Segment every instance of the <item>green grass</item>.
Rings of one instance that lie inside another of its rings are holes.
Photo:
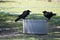
[[[59,12],[60,8],[60,2],[47,2],[35,1],[27,1],[29,2],[23,1],[19,1],[21,2],[10,2],[6,3],[8,2],[4,3],[0,3],[0,9],[5,11],[8,12],[17,12],[22,13],[24,9],[25,10],[28,9],[32,11],[31,14],[33,13],[37,13],[42,14],[43,9],[44,10],[51,11],[57,13],[57,16],[60,16],[60,10]]]
[[[15,20],[17,18],[18,15],[12,15],[13,14],[5,13],[5,12],[0,12],[0,28],[7,28],[8,27],[8,28],[19,28],[19,30],[16,31],[22,32],[23,24],[22,24],[22,20],[20,20],[21,21],[16,23],[12,21],[15,21]],[[57,26],[60,26],[60,20],[57,19],[60,19],[60,17],[58,16],[57,17],[54,17],[50,20],[49,25],[50,27],[55,27],[55,26],[57,27]],[[31,36],[25,36],[25,35],[22,35],[22,37],[21,36],[16,36],[16,37],[7,37],[3,39],[9,39],[10,40],[11,39],[11,40],[14,39],[14,40],[17,39],[17,40],[20,39],[23,40],[23,39],[30,39],[31,40],[31,39],[35,39],[36,36],[35,37],[31,37]],[[28,16],[27,19],[34,19],[35,20],[35,19],[46,20],[46,18],[42,15],[41,14],[32,14]],[[48,34],[52,36],[54,32],[50,32],[51,34]],[[40,38],[36,38],[36,40],[38,39],[40,39]],[[43,40],[44,38],[43,37],[41,38]],[[7,21],[11,21],[11,22],[7,22]],[[53,19],[56,19],[56,20],[53,20]],[[52,38],[52,39],[55,39],[55,38]],[[54,35],[56,35],[55,33]],[[29,37],[27,38],[27,37]],[[57,21],[56,20],[57,20]],[[59,35],[60,35],[60,34]],[[37,36],[38,37],[38,36]],[[48,36],[49,37],[49,36]],[[47,40],[47,39],[46,40]]]
[[[58,19],[60,19],[60,2],[41,2],[41,1],[29,1],[27,2],[27,1],[5,2],[5,3],[3,2],[0,3],[0,10],[1,12],[0,12],[0,28],[9,27],[11,28],[13,27],[15,28],[16,27],[20,28],[19,31],[22,31],[22,20],[20,20],[21,21],[16,23],[15,22],[12,22],[13,21],[17,18],[18,15],[15,14],[16,12],[17,14],[20,13],[21,14],[23,12],[23,10],[25,10],[28,9],[32,11],[31,14],[27,17],[27,19],[34,19],[35,20],[35,19],[42,19],[42,20],[46,20],[46,18],[44,18],[44,16],[43,16],[42,11],[47,10],[48,11],[56,12],[57,16],[54,16],[50,22],[50,27],[56,26],[57,27],[57,26],[60,26],[60,20],[58,20]],[[60,40],[60,38],[54,38],[53,37],[51,38],[49,37],[49,35],[52,36],[54,32],[51,32],[51,34],[48,35],[48,38],[45,36],[45,38],[43,37],[41,38],[41,36],[22,35],[23,36],[5,37],[5,38],[0,38],[0,40],[28,40],[29,39],[29,40]],[[57,21],[56,20],[53,20],[53,19],[57,19]],[[11,21],[11,22],[7,22],[7,21]],[[54,34],[55,36],[56,34]],[[12,13],[12,14],[9,14]],[[14,14],[14,15],[13,14]],[[59,35],[60,35],[60,34]]]

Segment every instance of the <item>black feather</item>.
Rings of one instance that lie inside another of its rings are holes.
[[[57,15],[52,12],[43,11],[43,15],[47,18],[48,18],[49,21],[54,15]]]
[[[20,15],[19,16],[15,21],[16,22],[20,19],[24,19],[29,15],[31,11],[29,10],[24,10],[26,11],[22,11],[24,12]]]

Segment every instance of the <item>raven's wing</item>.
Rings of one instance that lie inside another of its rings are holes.
[[[24,18],[29,15],[29,12],[25,11],[21,14],[22,19],[23,18]]]

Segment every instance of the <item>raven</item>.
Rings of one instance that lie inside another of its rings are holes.
[[[29,15],[31,11],[29,10],[24,10],[26,11],[22,11],[24,12],[20,15],[19,16],[15,21],[16,22],[20,19],[24,19]]]
[[[52,17],[55,15],[57,15],[52,12],[43,11],[43,14],[49,21],[51,18]]]

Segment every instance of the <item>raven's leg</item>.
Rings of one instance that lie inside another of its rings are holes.
[[[48,18],[49,21],[51,18]]]
[[[22,18],[18,17],[15,21],[16,22],[20,19]]]
[[[51,18],[46,18],[46,21],[49,21],[50,19]]]
[[[46,20],[48,21],[48,17]]]

